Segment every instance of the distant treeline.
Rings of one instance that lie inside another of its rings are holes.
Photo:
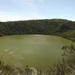
[[[75,40],[75,22],[63,19],[46,19],[44,20],[35,20],[23,21],[19,21],[5,22],[0,22],[0,36],[6,35],[10,35],[23,34],[42,34],[53,35],[57,35],[73,40]]]

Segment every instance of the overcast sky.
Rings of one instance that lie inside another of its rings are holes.
[[[37,19],[46,19],[59,18],[73,20],[75,21],[75,0],[0,0],[0,21],[9,21],[18,20],[22,20]]]

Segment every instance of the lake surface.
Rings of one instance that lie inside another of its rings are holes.
[[[62,53],[62,49],[61,51],[62,46],[67,45],[69,45],[73,43],[74,42],[72,42],[69,40],[56,36],[40,35],[16,35],[12,36],[8,36],[0,37],[0,58],[3,62],[4,61],[5,64],[8,64],[14,67],[18,67],[23,68],[27,65],[37,67],[35,68],[46,69],[50,66],[56,63],[61,60],[62,56],[61,57]]]

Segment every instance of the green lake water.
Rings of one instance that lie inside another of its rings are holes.
[[[18,67],[23,68],[27,65],[37,67],[35,68],[46,69],[50,66],[56,63],[62,59],[62,49],[61,51],[62,46],[67,45],[73,44],[73,42],[69,40],[56,36],[40,35],[15,35],[11,36],[8,36],[0,37],[0,58],[3,62],[4,61],[5,64],[8,64],[14,67]]]

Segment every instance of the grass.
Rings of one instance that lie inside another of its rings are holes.
[[[32,68],[27,65],[26,66],[24,70],[22,70],[19,68],[12,68],[11,66],[7,65],[5,65],[1,60],[0,63],[0,75],[75,75],[75,55],[74,57],[75,53],[75,49],[74,45],[70,45],[72,46],[63,46],[62,49],[64,54],[65,51],[65,53],[61,62],[56,63],[58,64],[53,65],[53,67],[49,67],[48,70],[47,70],[44,72],[39,69],[37,69],[33,67]],[[63,58],[65,57],[68,59]]]

